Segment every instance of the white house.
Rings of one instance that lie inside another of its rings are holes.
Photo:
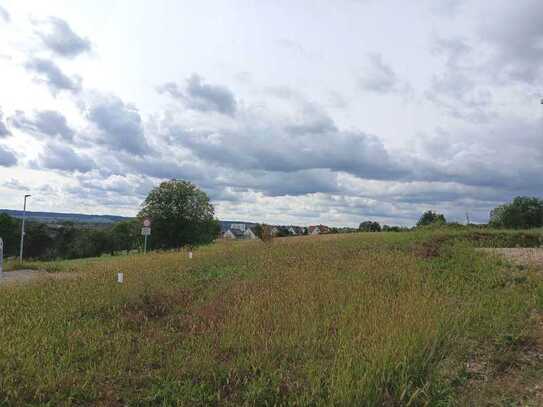
[[[256,234],[249,228],[242,224],[243,228],[238,227],[234,228],[232,227],[223,233],[223,238],[227,239],[236,240],[253,240],[257,239]]]

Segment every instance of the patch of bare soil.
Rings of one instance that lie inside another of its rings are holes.
[[[500,248],[496,249],[484,248],[486,249],[479,249],[484,252],[497,254],[502,256],[514,263],[525,266],[534,266],[543,270],[543,248]]]
[[[534,312],[533,330],[517,348],[506,350],[502,353],[497,355],[480,355],[469,362],[466,371],[469,377],[458,406],[543,406],[543,315]]]
[[[78,273],[69,273],[65,272],[61,273],[49,273],[43,270],[26,270],[23,269],[19,270],[12,271],[0,273],[0,285],[14,283],[25,283],[42,279],[58,280],[61,279],[71,278],[75,277]]]

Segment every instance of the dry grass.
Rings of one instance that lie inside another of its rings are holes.
[[[541,276],[509,267],[496,258],[483,256],[464,244],[442,242],[434,251],[431,235],[383,233],[276,239],[270,245],[259,242],[225,242],[197,250],[191,261],[183,251],[37,265],[61,272],[78,272],[79,278],[56,281],[42,281],[19,287],[0,288],[0,404],[91,405],[277,405],[446,405],[454,402],[466,387],[467,361],[477,359],[478,353],[497,354],[513,344],[525,343],[529,315],[543,304]],[[125,273],[125,284],[115,283],[117,271]]]

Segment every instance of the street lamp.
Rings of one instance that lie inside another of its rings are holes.
[[[24,244],[25,226],[26,208],[26,204],[27,198],[31,197],[31,195],[27,194],[25,195],[24,196],[24,202],[23,215],[21,229],[20,253],[19,259],[21,264],[23,260],[23,248]]]

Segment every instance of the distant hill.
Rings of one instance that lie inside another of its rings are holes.
[[[128,220],[134,218],[112,215],[94,215],[71,213],[40,212],[26,211],[26,219],[36,221],[47,223],[56,223],[67,222],[93,224],[104,224],[102,225],[112,224],[116,222]],[[225,231],[229,229],[232,224],[245,224],[247,227],[256,225],[255,223],[240,221],[220,221],[221,231]],[[24,212],[19,210],[0,209],[0,213],[5,213],[16,218],[22,218]]]
[[[72,222],[77,223],[106,224],[110,224],[121,221],[130,219],[132,218],[113,215],[92,215],[84,214],[66,213],[44,212],[38,212],[26,211],[26,219],[48,223]],[[0,209],[0,213],[5,213],[16,218],[22,218],[24,212],[19,210]]]

